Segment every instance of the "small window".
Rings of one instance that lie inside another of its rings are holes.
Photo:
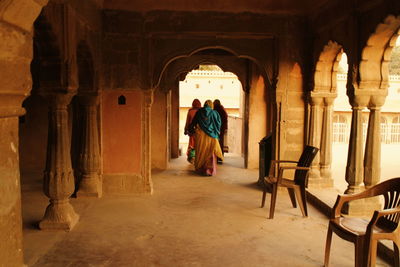
[[[198,84],[196,84],[196,89],[199,89],[200,87],[200,85]]]
[[[223,89],[223,85],[220,85],[220,89],[222,90]]]
[[[126,97],[123,95],[122,95],[118,97],[118,105],[126,105]]]

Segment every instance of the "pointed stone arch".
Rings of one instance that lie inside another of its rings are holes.
[[[314,81],[314,87],[310,94],[310,117],[308,143],[316,147],[320,147],[320,152],[313,161],[310,173],[310,185],[316,187],[329,187],[333,186],[333,181],[331,172],[332,154],[333,102],[337,95],[337,74],[339,62],[343,53],[343,46],[334,41],[329,41],[324,47],[320,54],[315,66]]]
[[[242,67],[247,64],[246,59],[241,59],[234,57],[221,57],[210,55],[192,55],[194,56],[180,58],[168,65],[167,69],[163,72],[163,76],[161,77],[160,86],[162,89],[169,90],[175,86],[176,81],[180,79],[180,77],[186,76],[186,74],[197,67],[202,64],[213,64],[217,65],[224,71],[231,72],[237,75],[243,86],[243,90],[247,89],[246,88],[246,70]]]
[[[154,88],[159,86],[162,79],[170,64],[178,60],[195,56],[201,55],[206,57],[208,51],[218,51],[227,55],[240,59],[246,59],[255,64],[259,69],[260,73],[264,79],[268,88],[273,86],[271,77],[268,74],[265,67],[256,59],[252,56],[239,54],[233,50],[224,46],[205,46],[200,48],[195,49],[185,54],[173,57],[166,61],[161,70],[159,74],[155,73],[154,80]],[[229,65],[225,67],[229,69]],[[212,60],[215,61],[215,59]],[[240,77],[240,75],[237,76]]]
[[[325,45],[322,51],[316,64],[314,76],[314,85],[313,92],[317,93],[318,92],[329,92],[333,93],[336,92],[336,76],[337,72],[338,64],[341,58],[343,51],[343,47],[338,43],[333,41],[329,41],[327,45]]]
[[[240,55],[234,51],[225,47],[219,46],[206,46],[194,50],[186,54],[175,57],[170,60],[163,66],[162,71],[156,82],[157,88],[167,92],[173,89],[177,92],[177,85],[180,78],[181,77],[201,64],[210,63],[220,66],[225,71],[229,71],[237,75],[246,94],[246,99],[245,109],[250,107],[250,91],[252,72],[261,78],[254,82],[254,88],[260,91],[260,86],[263,86],[262,93],[259,92],[257,98],[254,94],[251,101],[255,101],[254,107],[261,104],[254,99],[262,99],[264,106],[259,110],[253,109],[245,112],[245,116],[253,116],[260,120],[261,126],[265,121],[265,130],[262,126],[264,133],[262,133],[263,137],[258,135],[262,134],[248,125],[250,120],[248,117],[245,118],[244,129],[244,144],[245,166],[254,167],[258,151],[254,151],[253,144],[257,143],[261,139],[266,135],[266,132],[272,131],[275,124],[271,121],[276,117],[273,113],[275,109],[271,106],[273,105],[274,88],[266,71],[257,60],[250,56]],[[159,90],[154,93],[157,95]],[[257,142],[253,140],[257,139]],[[265,116],[265,118],[260,117]]]
[[[384,21],[377,26],[375,31],[369,38],[366,45],[362,51],[359,70],[360,80],[359,89],[383,89],[383,90],[387,89],[388,83],[388,65],[390,58],[391,51],[399,34],[400,24],[400,16],[389,15]]]
[[[355,98],[356,104],[369,108],[369,116],[363,164],[363,168],[359,167],[362,170],[357,177],[359,183],[364,182],[365,187],[370,187],[380,182],[381,164],[381,108],[384,104],[388,93],[389,81],[389,69],[388,67],[392,50],[399,35],[400,27],[400,16],[389,15],[383,22],[377,25],[374,33],[370,35],[365,46],[362,51],[359,72],[359,83],[357,88],[355,88]]]

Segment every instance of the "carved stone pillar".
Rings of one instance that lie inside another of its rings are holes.
[[[154,96],[153,90],[144,90],[144,94],[142,114],[142,119],[143,131],[142,129],[143,137],[143,143],[142,172],[144,192],[153,193],[153,186],[151,178],[151,108],[153,101]]]
[[[349,143],[348,156],[346,170],[346,180],[348,184],[348,187],[345,192],[346,194],[350,194],[358,192],[361,190],[361,184],[363,181],[363,161],[362,163],[363,155],[363,144],[362,111],[363,107],[353,106],[352,109],[352,114],[351,129]]]
[[[364,160],[364,182],[366,189],[376,184],[380,181],[381,165],[381,143],[380,112],[381,114],[380,108],[383,104],[385,100],[385,97],[372,97],[371,102],[369,108],[370,110],[367,135],[366,142]]]
[[[21,204],[20,164],[19,160],[18,117],[24,115],[26,111],[20,106],[25,96],[21,93],[21,95],[2,92],[0,86],[0,169],[0,241],[0,266],[24,266],[23,261],[23,254]]]
[[[82,146],[80,150],[78,167],[81,174],[81,179],[77,193],[77,197],[101,197],[102,193],[101,179],[99,174],[100,170],[100,159],[99,142],[97,118],[98,114],[97,110],[98,106],[98,96],[90,96],[87,95],[83,96],[78,96],[78,100],[82,111],[82,127],[81,144]]]
[[[39,224],[40,229],[45,230],[71,230],[79,219],[79,215],[76,214],[72,206],[69,202],[69,198],[74,191],[74,177],[71,165],[70,150],[70,140],[68,128],[68,117],[67,106],[71,100],[72,94],[60,94],[48,95],[49,103],[49,123],[46,168],[44,172],[44,192],[50,199],[50,204],[46,209],[45,214],[42,220]]]
[[[311,95],[310,99],[311,105],[310,120],[310,124],[309,137],[308,144],[315,147],[320,148],[321,140],[321,105],[323,98],[318,96]],[[319,184],[320,174],[320,153],[317,154],[312,163],[310,172],[309,177],[309,182],[310,186],[315,186],[313,185]]]
[[[332,158],[332,139],[333,123],[332,119],[333,115],[333,103],[336,95],[324,97],[324,105],[323,118],[321,138],[320,159],[320,169],[323,186],[329,187],[333,187],[333,182],[331,170]]]

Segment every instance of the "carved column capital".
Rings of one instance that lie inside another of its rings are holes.
[[[371,97],[374,93],[375,92],[374,90],[360,89],[355,89],[352,95],[351,93],[349,96],[350,103],[353,108],[356,107],[361,109],[365,108],[369,104]]]
[[[321,96],[311,95],[310,98],[310,104],[313,106],[317,106],[321,105],[322,101],[323,103],[324,98]]]
[[[336,94],[332,96],[328,96],[324,97],[324,105],[329,107],[333,106],[333,104],[337,96]]]
[[[50,109],[57,109],[55,110],[62,109],[66,109],[75,93],[52,93],[50,94],[45,94],[44,97],[49,100],[49,105]]]
[[[27,95],[23,94],[11,93],[0,92],[0,118],[9,117],[13,117],[20,116],[25,114],[25,110],[22,106],[22,102],[23,102]]]
[[[97,106],[99,103],[99,96],[94,94],[92,95],[87,94],[83,94],[81,95],[77,95],[77,99],[80,105],[85,106]]]
[[[386,95],[373,95],[373,97],[372,95],[369,103],[368,106],[369,109],[379,110],[384,104],[386,99]]]

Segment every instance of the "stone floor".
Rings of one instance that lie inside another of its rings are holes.
[[[309,204],[309,218],[303,218],[299,209],[292,208],[286,191],[279,192],[274,220],[267,220],[268,208],[260,209],[261,190],[256,186],[258,171],[242,169],[241,158],[228,156],[224,165],[219,166],[217,177],[206,177],[198,176],[184,158],[174,160],[168,170],[153,175],[154,191],[153,196],[106,196],[100,199],[71,199],[72,204],[80,215],[80,221],[71,232],[47,232],[38,230],[36,226],[42,215],[49,200],[36,190],[23,190],[24,247],[25,255],[25,263],[29,266],[183,266],[322,266],[323,262],[327,219]],[[354,248],[351,244],[334,236],[331,253],[331,266],[354,266]],[[389,266],[379,261],[378,266]]]

